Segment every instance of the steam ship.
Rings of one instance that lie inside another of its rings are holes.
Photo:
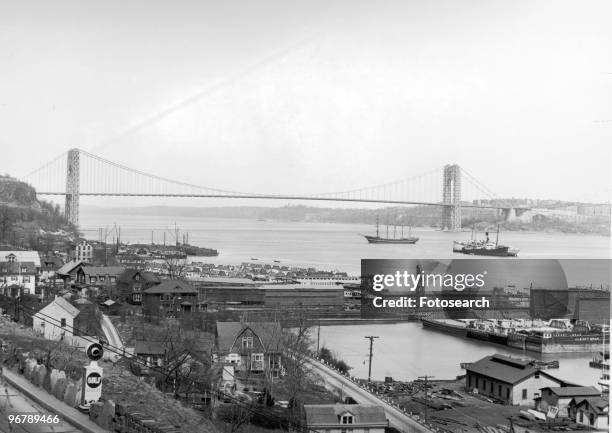
[[[472,238],[468,241],[464,242],[460,241],[454,241],[453,246],[453,252],[471,255],[490,256],[513,257],[518,255],[519,250],[520,249],[504,245],[498,244],[499,234],[499,227],[498,225],[496,240],[494,243],[489,240],[489,233],[485,231],[486,239],[487,240],[481,241],[476,240],[472,231]]]

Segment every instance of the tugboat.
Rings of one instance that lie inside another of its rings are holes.
[[[482,241],[478,241],[473,236],[468,242],[454,241],[453,246],[453,252],[471,255],[511,257],[514,257],[518,255],[519,249],[512,247],[499,244],[499,227],[498,225],[496,240],[494,243],[489,240],[489,233],[485,231],[486,240]]]
[[[398,239],[395,235],[397,227],[394,224],[394,237],[392,238],[389,237],[389,227],[387,223],[387,233],[386,237],[380,237],[379,232],[379,220],[377,215],[376,224],[376,236],[362,235],[369,243],[377,243],[400,244],[415,244],[420,238],[411,236],[411,230],[409,227],[409,233],[408,237],[404,237],[404,225],[401,226],[401,234]]]

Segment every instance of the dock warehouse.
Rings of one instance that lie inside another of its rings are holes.
[[[470,365],[466,369],[466,389],[471,392],[481,394],[512,405],[521,405],[534,406],[534,398],[540,397],[540,389],[547,387],[558,387],[566,385],[562,381],[532,366],[530,362],[496,354],[485,357]]]
[[[299,306],[309,308],[322,308],[342,311],[344,308],[344,288],[341,284],[332,286],[326,285],[320,286],[314,285],[286,284],[280,285],[263,285],[261,288],[264,294],[264,303],[265,307],[270,308],[295,307]]]

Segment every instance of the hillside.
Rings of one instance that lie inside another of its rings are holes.
[[[78,237],[77,229],[65,219],[59,206],[37,199],[35,189],[27,184],[9,176],[0,176],[0,245],[5,246],[43,250],[63,250],[66,242],[70,242]]]

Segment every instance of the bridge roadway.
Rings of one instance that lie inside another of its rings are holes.
[[[453,204],[440,202],[407,201],[401,200],[379,199],[352,198],[287,195],[245,194],[201,194],[187,193],[183,194],[161,193],[117,193],[95,192],[79,192],[79,196],[96,196],[155,197],[178,198],[215,198],[238,199],[255,199],[288,200],[323,201],[346,202],[375,203],[407,205],[446,206],[450,206]],[[461,208],[501,209],[508,209],[508,206],[480,205],[465,203],[461,203]],[[37,190],[36,195],[48,195],[63,196],[68,195],[64,192],[38,192]]]
[[[311,358],[306,358],[308,366],[314,371],[320,374],[325,380],[326,384],[343,392],[343,394],[348,395],[360,404],[370,404],[383,406],[390,426],[394,427],[404,433],[434,433],[432,430],[412,418],[401,410],[368,391],[360,387],[359,385],[335,370]]]

